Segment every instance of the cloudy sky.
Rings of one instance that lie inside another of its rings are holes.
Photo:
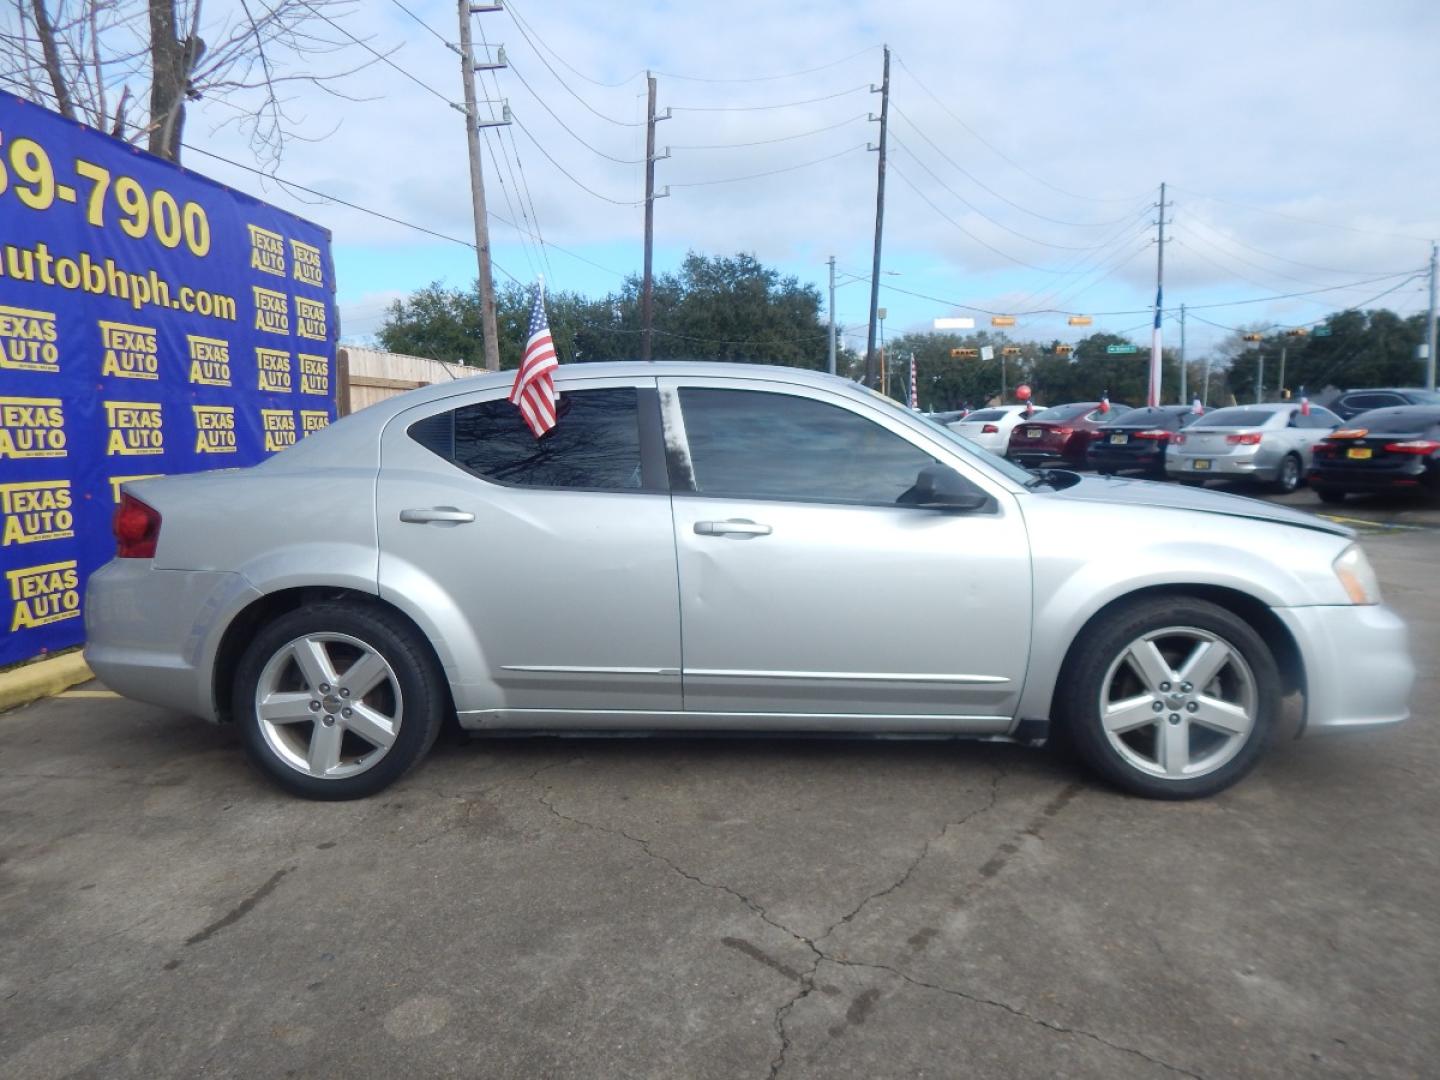
[[[497,278],[545,275],[551,287],[601,295],[641,267],[645,70],[657,73],[661,122],[656,182],[671,193],[656,204],[656,270],[672,269],[688,250],[729,255],[742,250],[824,289],[828,255],[840,265],[839,318],[863,348],[875,203],[876,140],[882,42],[892,47],[892,122],[881,297],[888,335],[973,307],[1006,313],[1048,308],[1095,314],[1095,327],[1147,336],[1156,275],[1155,204],[1163,180],[1173,201],[1165,255],[1166,310],[1189,304],[1188,343],[1195,356],[1227,336],[1217,325],[1302,324],[1370,300],[1410,313],[1425,305],[1424,281],[1406,277],[1426,265],[1431,237],[1440,236],[1440,154],[1433,113],[1440,96],[1440,7],[1431,0],[1209,0],[1205,2],[915,2],[552,2],[517,0],[505,12],[474,16],[478,36],[505,47],[511,68],[481,77],[484,97],[508,100],[517,124],[488,133],[485,160]],[[462,241],[472,235],[463,118],[447,104],[461,99],[455,4],[441,0],[403,0],[366,0],[343,25],[391,56],[340,86],[364,102],[299,90],[289,110],[318,142],[290,142],[278,175]],[[475,278],[474,251],[191,155],[186,163],[300,213],[333,230],[344,337],[360,341],[377,328],[387,301],[436,279],[459,286]],[[204,103],[189,122],[188,143],[252,162],[225,109]],[[1020,336],[1074,338],[1063,313],[1021,317]],[[1220,307],[1294,292],[1311,295]]]

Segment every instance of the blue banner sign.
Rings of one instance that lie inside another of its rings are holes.
[[[125,480],[253,464],[329,423],[334,416],[336,315],[329,231],[6,93],[0,93],[0,666],[83,641],[82,597],[86,576],[113,555],[110,521]]]

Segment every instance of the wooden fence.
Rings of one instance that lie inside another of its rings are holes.
[[[336,411],[342,416],[380,402],[405,391],[436,383],[483,374],[484,368],[475,367],[355,346],[341,346],[337,352]]]

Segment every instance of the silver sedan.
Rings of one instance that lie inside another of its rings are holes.
[[[1312,407],[1307,414],[1298,403],[1271,403],[1223,408],[1200,418],[1173,439],[1167,450],[1166,473],[1184,483],[1201,486],[1207,479],[1251,479],[1267,483],[1282,493],[1292,492],[1300,485],[1313,459],[1312,446],[1340,425],[1340,418],[1325,408]]]
[[[1039,743],[1059,729],[1097,773],[1129,791],[1165,799],[1210,795],[1253,767],[1278,723],[1281,695],[1302,692],[1307,733],[1390,725],[1406,718],[1414,673],[1403,622],[1382,604],[1375,576],[1348,530],[1309,515],[1236,497],[1145,483],[1023,471],[878,395],[831,376],[744,364],[622,364],[561,367],[558,427],[537,441],[508,400],[509,373],[430,386],[361,411],[252,469],[126,483],[116,517],[117,557],[90,577],[86,607],[88,663],[118,693],[238,726],[252,761],[287,790],[311,798],[355,798],[381,790],[422,758],[449,716],[474,732],[789,731],[973,737]]]

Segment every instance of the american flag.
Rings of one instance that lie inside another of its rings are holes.
[[[524,420],[537,439],[553,428],[557,419],[556,403],[557,397],[553,380],[553,371],[559,365],[543,303],[543,288],[537,284],[526,347],[509,396],[510,402],[518,406]]]
[[[917,366],[914,354],[912,353],[910,360],[909,383],[910,381],[909,405],[912,410],[919,410],[918,390],[916,380]]]

